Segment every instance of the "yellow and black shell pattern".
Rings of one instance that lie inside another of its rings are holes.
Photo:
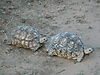
[[[11,33],[11,39],[10,37],[11,41],[12,46],[13,45],[22,47],[32,49],[34,51],[35,51],[40,47],[41,47],[43,42],[41,43],[40,44],[40,39],[43,38],[40,34],[37,29],[30,26],[19,26],[15,28]]]
[[[80,38],[80,37],[75,34],[67,32],[64,32],[60,33],[56,35],[53,36],[49,39],[48,40],[46,44],[46,49],[48,53],[48,55],[52,56],[65,57],[63,58],[73,59],[77,57],[78,54],[79,56],[79,53],[84,51],[84,46]]]

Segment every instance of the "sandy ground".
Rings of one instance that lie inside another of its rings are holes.
[[[100,1],[98,0],[0,0],[0,75],[100,75]],[[42,51],[46,48],[39,49],[39,51],[34,53],[30,50],[25,49],[12,46],[6,45],[4,39],[8,38],[7,37],[6,35],[10,36],[9,35],[14,27],[18,26],[19,25],[29,25],[36,28],[40,30],[41,34],[42,34],[49,37],[56,34],[60,32],[64,32],[65,31],[77,34],[77,35],[81,36],[82,39],[86,47],[92,47],[96,50],[88,56],[86,56],[82,62],[78,63],[73,63],[73,60],[69,60],[61,58],[55,57],[50,57],[44,52]]]

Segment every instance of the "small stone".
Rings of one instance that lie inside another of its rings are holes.
[[[88,29],[93,29],[93,27],[91,26],[89,26]]]
[[[28,5],[31,5],[31,3],[28,3]]]
[[[24,19],[22,19],[21,22],[24,23],[27,21]]]
[[[100,0],[95,1],[98,3],[100,3]]]

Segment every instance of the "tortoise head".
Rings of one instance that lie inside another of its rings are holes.
[[[45,37],[41,37],[43,38],[40,38],[39,42],[42,43],[43,43],[48,39]]]
[[[88,49],[84,49],[84,53],[87,54],[89,54],[93,52],[95,50],[92,48],[86,48]]]

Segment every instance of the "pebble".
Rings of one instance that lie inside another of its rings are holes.
[[[91,26],[89,26],[88,29],[93,29],[93,27]]]

